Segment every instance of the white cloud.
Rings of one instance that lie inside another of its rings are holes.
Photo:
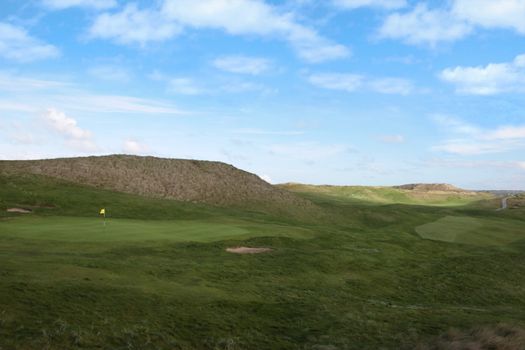
[[[133,139],[128,139],[124,141],[123,148],[123,152],[127,154],[138,154],[136,155],[146,154],[150,151],[150,147],[145,144]]]
[[[319,73],[317,74],[313,74],[308,77],[309,82],[314,85],[322,88],[334,90],[340,90],[348,92],[354,92],[358,90],[370,91],[385,94],[392,94],[407,95],[411,93],[415,90],[412,82],[408,80],[399,78],[369,78],[358,74],[336,73]]]
[[[381,38],[398,39],[410,44],[417,44],[415,45],[428,44],[433,46],[440,42],[454,41],[462,38],[471,33],[472,27],[463,21],[452,16],[448,10],[444,9],[430,9],[424,4],[417,4],[411,11],[403,13],[395,13],[388,16],[380,28],[378,33]]]
[[[488,28],[509,28],[514,30],[521,34],[525,34],[525,0],[454,0],[452,8],[452,14],[470,23]]]
[[[227,56],[223,57],[219,57],[212,62],[215,67],[222,70],[233,73],[257,75],[269,70],[271,66],[270,61],[264,58],[255,57],[239,56]]]
[[[0,56],[12,61],[23,62],[29,62],[44,59],[56,57],[59,55],[59,51],[55,46],[42,42],[42,41],[31,36],[23,29],[7,23],[0,22]]]
[[[404,143],[405,141],[405,137],[402,135],[384,135],[380,137],[380,140],[384,143],[393,144],[397,144]]]
[[[118,82],[126,82],[130,80],[130,75],[129,71],[124,68],[118,66],[110,65],[101,65],[92,67],[88,70],[89,74],[101,80],[113,81]]]
[[[144,45],[149,42],[154,41],[164,41],[172,38],[180,32],[181,28],[175,22],[167,20],[162,13],[156,10],[139,9],[135,3],[127,5],[121,12],[113,13],[105,13],[98,16],[92,25],[89,30],[88,35],[93,38],[111,39],[121,44],[137,44]]]
[[[91,137],[91,133],[78,127],[76,120],[67,116],[62,112],[52,108],[47,110],[43,117],[47,125],[56,131],[69,137],[76,139],[86,139]]]
[[[491,95],[510,92],[525,92],[525,54],[516,57],[512,62],[504,63],[491,63],[485,66],[447,68],[440,73],[441,79],[456,86],[456,91],[460,93],[479,95]]]
[[[350,56],[350,51],[347,47],[330,41],[322,36],[316,31],[297,22],[292,13],[281,13],[274,7],[261,0],[163,0],[160,8],[144,9],[139,9],[136,4],[128,4],[122,11],[114,13],[104,13],[97,17],[89,30],[88,35],[93,38],[111,39],[121,44],[132,44],[136,43],[143,45],[152,41],[164,41],[172,38],[176,35],[185,27],[200,29],[218,29],[223,30],[232,35],[254,35],[280,38],[288,42],[297,52],[300,57],[309,62],[315,63]]]
[[[334,0],[335,5],[344,8],[350,9],[354,9],[362,7],[367,7],[380,8],[390,10],[402,8],[406,6],[407,4],[406,0]]]
[[[90,152],[97,151],[99,148],[92,139],[92,135],[90,131],[81,128],[77,125],[77,121],[64,113],[54,108],[50,108],[41,116],[47,126],[61,135],[66,139],[66,144],[75,149],[85,152]]]
[[[275,8],[260,0],[204,0],[197,2],[190,0],[164,0],[163,13],[173,20],[186,26],[196,28],[208,28],[221,29],[232,35],[245,35],[276,36],[288,41],[303,59],[313,63],[346,57],[350,54],[349,49],[342,45],[336,44],[321,36],[314,30],[299,24],[291,13],[279,13]]]
[[[68,8],[72,7],[76,7],[91,8],[99,10],[107,9],[117,6],[117,0],[43,0],[42,2],[44,6],[54,9],[59,10]]]

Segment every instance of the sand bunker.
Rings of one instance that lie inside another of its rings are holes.
[[[227,252],[238,254],[253,254],[264,253],[272,251],[272,249],[270,248],[256,247],[231,247],[226,249]]]
[[[27,209],[19,208],[9,208],[8,207],[7,212],[14,213],[31,213],[32,211]]]

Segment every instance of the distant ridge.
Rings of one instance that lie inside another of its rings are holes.
[[[303,211],[307,213],[315,211],[317,207],[311,202],[285,190],[273,186],[253,174],[221,162],[134,156],[128,155],[113,155],[109,156],[22,161],[0,161],[0,173],[9,174],[32,174],[49,176],[76,183],[122,192],[152,197],[164,198],[223,206],[236,207],[282,213]]]
[[[396,186],[393,186],[393,188],[406,190],[417,191],[434,191],[455,192],[470,192],[470,191],[459,188],[450,184],[440,183],[433,184],[419,183],[414,184],[408,184]]]

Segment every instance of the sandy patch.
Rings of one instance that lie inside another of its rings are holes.
[[[264,253],[272,251],[272,249],[270,248],[256,247],[231,247],[226,249],[227,252],[238,254],[253,254]]]
[[[7,212],[14,213],[32,213],[32,211],[27,209],[19,208],[9,208],[8,207]]]

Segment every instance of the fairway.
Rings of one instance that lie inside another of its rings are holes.
[[[175,242],[191,241],[196,242],[207,242],[231,239],[245,239],[260,236],[276,236],[300,238],[312,237],[312,233],[306,230],[276,225],[269,225],[259,226],[240,221],[232,221],[228,223],[184,220],[143,220],[121,219],[108,219],[105,226],[101,218],[65,217],[34,217],[30,216],[5,219],[0,221],[0,236],[16,238],[44,240],[54,240],[68,242],[107,242],[130,241],[150,241],[167,240]]]
[[[424,239],[481,246],[502,245],[525,238],[525,228],[522,222],[510,220],[490,219],[483,219],[470,217],[454,216],[447,216],[433,222],[416,227],[416,232]]]

